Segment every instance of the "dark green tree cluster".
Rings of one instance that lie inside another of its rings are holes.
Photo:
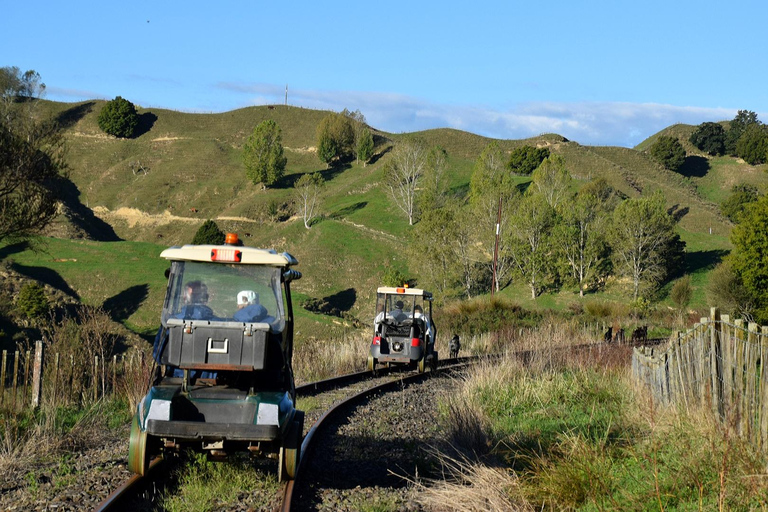
[[[662,135],[654,142],[650,149],[651,156],[660,164],[665,168],[672,171],[676,171],[680,169],[685,162],[686,154],[685,150],[679,140],[675,137],[666,136]]]
[[[198,229],[192,241],[192,245],[220,245],[224,243],[226,235],[222,232],[216,223],[212,220],[206,220]]]
[[[690,137],[690,142],[699,149],[713,156],[726,154],[741,158],[750,165],[758,165],[768,161],[768,127],[761,122],[755,112],[740,109],[734,119],[730,123],[726,131],[721,124],[709,122],[700,124]]]
[[[107,102],[102,108],[98,117],[98,125],[101,130],[108,134],[122,138],[129,138],[133,136],[139,123],[139,117],[135,105],[131,102],[118,95],[116,98]]]
[[[515,174],[527,176],[531,174],[544,160],[550,156],[550,152],[548,148],[538,148],[528,145],[524,145],[512,151],[508,165],[509,170]]]
[[[354,156],[356,148],[355,143],[355,122],[347,115],[336,113],[331,113],[322,119],[317,128],[316,134],[318,155],[321,160],[328,165],[338,161],[343,161]]]
[[[721,124],[712,122],[705,122],[698,126],[691,135],[689,140],[694,146],[710,155],[715,156],[725,154],[726,132]]]
[[[284,174],[287,161],[282,143],[282,133],[280,128],[274,120],[266,120],[257,125],[245,144],[243,150],[243,158],[247,177],[255,184],[262,183],[266,186],[270,186],[276,183]]]

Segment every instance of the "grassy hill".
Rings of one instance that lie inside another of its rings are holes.
[[[376,143],[374,162],[366,166],[355,163],[329,169],[317,157],[314,148],[317,123],[329,112],[287,106],[251,107],[218,114],[191,114],[159,109],[139,109],[141,120],[138,136],[125,140],[107,136],[96,125],[103,100],[71,104],[41,101],[40,114],[55,116],[66,130],[70,181],[64,213],[51,228],[47,255],[21,251],[11,256],[19,265],[48,267],[84,301],[98,304],[136,286],[147,285],[148,293],[125,321],[139,332],[153,330],[164,286],[162,274],[165,265],[155,257],[165,246],[188,243],[203,220],[215,218],[222,229],[238,231],[248,245],[287,250],[298,258],[304,277],[294,288],[300,297],[326,298],[346,304],[348,314],[367,321],[375,289],[384,270],[390,265],[407,272],[409,264],[404,251],[409,230],[406,218],[390,201],[382,184],[384,166],[390,156],[389,150],[403,135],[374,130]],[[506,153],[523,144],[543,146],[564,157],[570,173],[581,182],[601,177],[630,198],[662,189],[670,209],[680,216],[680,232],[689,249],[698,305],[704,305],[701,288],[712,265],[729,249],[730,223],[719,214],[717,204],[727,197],[731,186],[742,181],[762,186],[766,183],[765,166],[753,167],[730,157],[712,158],[702,154],[687,142],[694,126],[676,124],[650,137],[635,148],[585,146],[552,133],[529,139],[497,141]],[[272,118],[281,128],[288,163],[285,177],[267,190],[248,182],[241,159],[242,146],[258,122]],[[488,138],[452,129],[435,129],[417,133],[430,145],[439,144],[448,151],[448,178],[454,191],[466,192],[475,159],[489,142]],[[275,223],[263,215],[270,203],[289,206],[294,183],[303,173],[321,172],[326,180],[321,219],[309,230],[289,215]],[[647,148],[662,134],[677,136],[690,154],[681,174],[666,171],[648,157]],[[342,321],[301,311],[299,321],[308,331],[315,321],[334,329],[344,329]],[[522,304],[531,305],[526,293],[513,286],[503,292]],[[536,302],[560,308],[572,297],[569,291],[564,298],[548,297]],[[83,251],[96,254],[92,263],[86,262]],[[77,259],[66,264],[58,259]],[[67,238],[92,239],[71,241]]]

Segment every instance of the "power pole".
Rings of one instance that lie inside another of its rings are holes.
[[[288,90],[288,86],[286,83],[285,92],[285,104],[287,107]]]
[[[493,297],[496,286],[496,275],[498,256],[498,250],[500,230],[501,211],[502,205],[502,199],[500,196],[499,201],[495,237],[495,246],[494,250],[493,271],[492,286],[491,293],[491,297]]]

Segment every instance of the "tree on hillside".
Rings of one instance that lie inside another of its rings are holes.
[[[319,158],[329,166],[335,161],[341,160],[350,157],[354,154],[355,146],[355,134],[352,120],[347,116],[336,113],[331,113],[322,119],[318,125],[316,135]]]
[[[730,155],[737,156],[737,148],[736,148],[738,141],[746,130],[748,126],[755,124],[761,124],[756,113],[752,111],[744,110],[739,110],[734,118],[730,123],[730,125],[726,135],[726,152]]]
[[[98,117],[98,125],[101,130],[108,134],[122,138],[129,138],[133,136],[139,123],[139,116],[133,103],[117,95],[116,98],[107,102],[102,108]]]
[[[758,165],[766,162],[768,155],[768,129],[765,125],[754,123],[746,127],[736,144],[736,154],[746,162],[751,165]]]
[[[359,136],[356,147],[356,156],[358,161],[362,161],[364,166],[365,167],[374,154],[375,145],[372,133],[369,128],[364,128]]]
[[[0,239],[23,239],[37,234],[53,220],[57,213],[59,194],[62,188],[62,175],[67,167],[64,158],[64,140],[55,123],[51,121],[41,122],[26,118],[16,118],[11,122],[3,116],[0,120]]]
[[[739,278],[757,307],[758,322],[765,323],[768,319],[768,299],[765,292],[768,287],[768,196],[764,196],[747,207],[741,217],[741,223],[735,226],[731,233],[731,241],[734,247],[730,257],[733,270]]]
[[[674,236],[674,220],[667,212],[663,195],[659,191],[651,196],[625,200],[617,206],[614,212],[608,239],[611,245],[614,264],[619,273],[630,277],[632,284],[632,297],[637,300],[643,286],[654,287],[664,278],[667,271],[662,256],[670,241]]]
[[[393,201],[408,217],[409,225],[413,225],[416,217],[416,192],[426,167],[428,153],[425,144],[421,140],[413,138],[407,138],[398,143],[392,152],[391,157],[385,168],[385,180]]]
[[[359,163],[360,158],[357,151],[364,131],[367,130],[366,121],[365,117],[359,109],[353,112],[345,108],[341,113],[344,116],[350,120],[353,134],[352,143],[352,148],[354,149],[354,153]]]
[[[297,181],[295,185],[295,199],[297,206],[297,210],[303,219],[305,228],[310,229],[312,221],[315,217],[317,213],[319,202],[320,191],[324,183],[322,175],[318,172],[311,174],[303,174]]]
[[[284,174],[287,159],[284,154],[281,130],[274,120],[266,120],[257,125],[245,144],[243,150],[243,158],[246,169],[246,176],[255,184],[262,183],[266,186],[270,186],[277,182]]]
[[[540,194],[534,193],[521,198],[517,204],[512,208],[513,212],[510,221],[510,228],[505,236],[510,240],[509,252],[510,258],[516,271],[529,286],[532,300],[538,296],[545,280],[550,274],[552,264],[550,256],[551,242],[551,232],[555,219],[555,211]]]
[[[530,175],[544,160],[550,156],[550,152],[548,148],[538,148],[528,145],[524,145],[513,150],[511,154],[510,159],[507,165],[509,170],[514,174],[525,175]]]
[[[426,157],[426,163],[424,172],[417,195],[417,207],[422,211],[429,209],[438,208],[445,205],[447,190],[446,176],[448,156],[446,150],[440,146],[434,146],[429,151]]]
[[[650,148],[650,152],[653,158],[660,164],[667,169],[673,171],[677,171],[684,164],[686,156],[685,150],[677,138],[661,135]]]
[[[197,231],[193,238],[192,243],[194,245],[220,245],[224,243],[226,236],[214,221],[209,219],[204,222]]]
[[[730,196],[720,204],[720,209],[721,213],[734,223],[739,223],[741,215],[747,206],[747,205],[757,201],[760,196],[758,190],[755,186],[747,184],[737,184],[732,187]]]
[[[606,238],[609,221],[609,212],[608,203],[593,193],[581,191],[573,200],[568,202],[569,207],[563,209],[560,221],[555,229],[553,238],[555,246],[567,263],[574,281],[579,285],[579,296],[584,297],[584,289],[593,284],[609,255]]]
[[[18,67],[14,66],[0,67],[0,107],[2,107],[2,114],[10,123],[12,114],[10,109],[10,105],[17,102],[33,99],[39,99],[44,94],[46,86],[42,81],[41,77],[38,72],[32,70],[28,70],[23,73]]]
[[[552,155],[544,160],[533,172],[533,186],[536,191],[544,197],[547,202],[553,209],[558,210],[563,200],[568,196],[572,179],[566,168],[564,159],[559,155]]]
[[[698,126],[696,130],[691,135],[689,140],[694,146],[710,155],[721,155],[725,153],[726,132],[721,124],[712,122],[705,122]]]
[[[412,240],[419,242],[409,244],[410,258],[412,269],[418,277],[419,286],[432,290],[436,297],[452,297],[459,296],[463,288],[462,265],[456,253],[455,242],[463,228],[461,226],[461,213],[455,205],[448,205],[445,207],[424,211],[420,222],[414,227]]]

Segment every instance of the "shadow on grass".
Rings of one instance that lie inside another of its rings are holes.
[[[12,270],[27,277],[37,280],[55,288],[80,301],[78,293],[69,286],[67,282],[63,279],[59,273],[49,268],[28,266],[22,265],[14,262],[11,265]]]
[[[96,103],[91,101],[73,107],[62,112],[56,117],[56,123],[63,129],[70,128],[92,111],[95,104]]]
[[[3,260],[12,255],[20,253],[25,251],[31,247],[30,243],[26,240],[4,246],[0,248],[0,260]]]
[[[361,201],[340,209],[330,214],[329,218],[336,220],[341,219],[351,214],[364,208],[368,203],[365,201]]]
[[[377,153],[376,153],[369,159],[368,164],[370,165],[376,163],[379,159],[392,150],[392,146],[387,146],[381,151]]]
[[[681,208],[679,204],[675,204],[666,211],[671,216],[672,216],[675,222],[679,222],[683,217],[689,213],[689,207],[685,207]]]
[[[136,312],[145,301],[149,294],[149,284],[140,284],[128,288],[105,300],[102,306],[106,313],[114,320],[118,322],[123,322]]]
[[[681,175],[691,178],[696,177],[700,178],[706,176],[710,168],[708,160],[701,156],[687,156],[683,164],[678,171]]]
[[[139,121],[137,126],[134,132],[133,138],[137,138],[146,133],[150,131],[154,124],[157,120],[157,115],[150,112],[146,112],[139,115]]]
[[[714,249],[716,250],[693,251],[687,252],[686,263],[689,273],[695,273],[704,270],[710,270],[714,268],[723,261],[724,257],[729,254],[730,251],[722,249]]]
[[[115,232],[112,226],[95,216],[92,210],[80,202],[80,192],[77,186],[71,180],[62,180],[62,185],[59,194],[62,201],[65,206],[65,214],[71,223],[84,232],[90,238],[97,241],[121,241],[121,239]]]

